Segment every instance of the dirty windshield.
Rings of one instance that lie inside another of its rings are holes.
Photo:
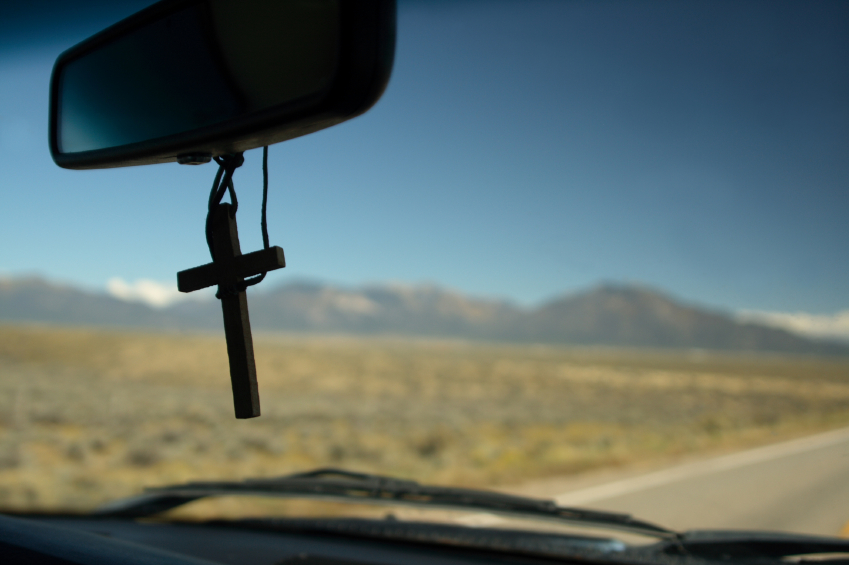
[[[369,112],[341,125],[269,147],[268,229],[272,243],[285,249],[286,265],[248,291],[262,416],[235,420],[220,305],[212,290],[180,294],[175,273],[210,261],[203,225],[216,164],[188,167],[175,164],[74,172],[54,166],[46,143],[49,75],[59,53],[151,2],[94,0],[63,4],[35,0],[0,7],[0,159],[4,186],[0,255],[0,510],[14,512],[91,511],[112,501],[174,483],[275,477],[324,467],[557,500],[560,505],[626,513],[669,528],[741,528],[849,536],[849,221],[849,3],[833,1],[399,1],[394,70],[386,92]],[[197,501],[169,511],[177,517],[386,515],[387,510],[363,505],[233,496]],[[235,173],[242,251],[261,250],[262,149],[257,149]],[[466,525],[498,525],[487,513],[443,512],[431,518]]]

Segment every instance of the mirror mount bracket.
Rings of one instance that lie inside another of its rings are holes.
[[[189,153],[187,154],[182,154],[177,156],[177,163],[183,165],[199,165],[209,163],[212,159],[212,153]]]

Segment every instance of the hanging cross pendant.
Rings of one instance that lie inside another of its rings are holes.
[[[255,363],[246,292],[238,286],[246,278],[265,272],[285,267],[284,253],[280,247],[272,247],[244,255],[240,252],[236,220],[229,203],[218,204],[212,219],[214,262],[180,272],[178,276],[178,290],[186,293],[212,286],[218,285],[222,308],[236,418],[244,419],[260,416],[260,408]]]

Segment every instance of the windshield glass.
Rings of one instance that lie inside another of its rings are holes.
[[[268,228],[272,244],[285,248],[287,265],[247,291],[263,416],[235,421],[220,306],[212,291],[179,294],[174,273],[210,262],[204,226],[215,166],[181,167],[176,164],[81,172],[56,168],[46,145],[49,72],[59,52],[151,3],[139,0],[45,10],[16,8],[0,18],[0,143],[5,205],[0,259],[0,511],[87,511],[150,487],[193,481],[272,477],[326,467],[552,499],[559,504],[627,513],[674,530],[726,527],[849,536],[849,319],[847,187],[849,176],[849,5],[843,2],[399,1],[395,67],[386,93],[370,111],[350,122],[269,148]],[[347,515],[422,520],[424,511],[254,496],[200,500],[172,511],[179,518]],[[248,152],[236,175],[242,252],[261,249],[262,149]],[[486,512],[437,510],[426,519],[479,527],[516,525]]]

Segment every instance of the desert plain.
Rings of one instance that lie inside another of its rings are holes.
[[[234,419],[224,336],[17,325],[0,326],[0,509],[87,511],[111,499],[137,494],[145,487],[193,480],[271,477],[324,466],[400,476],[430,483],[499,488],[535,479],[584,473],[626,465],[740,449],[849,425],[849,359],[698,351],[658,351],[536,346],[395,338],[261,334],[254,337],[263,416],[250,420]]]

